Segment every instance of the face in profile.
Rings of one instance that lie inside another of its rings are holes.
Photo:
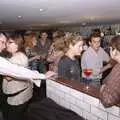
[[[82,51],[83,51],[83,41],[78,41],[72,48],[72,50],[75,56],[80,56]]]
[[[9,39],[7,43],[7,50],[8,52],[13,54],[17,52],[18,48],[18,46],[15,42],[14,40],[10,39]]]
[[[100,37],[92,37],[91,39],[90,46],[96,51],[98,51],[100,47],[101,39]]]
[[[119,64],[120,62],[120,52],[116,49],[112,49],[114,48],[110,47],[110,54],[111,58],[118,62]]]

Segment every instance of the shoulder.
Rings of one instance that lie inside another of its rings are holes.
[[[92,52],[94,50],[90,47],[82,54],[88,54]]]
[[[70,58],[66,56],[62,56],[60,61],[65,62],[66,62],[66,63],[71,61],[71,59]]]
[[[24,66],[28,66],[28,60],[27,56],[23,53],[21,52],[16,53],[13,57],[11,57],[9,61],[12,63]]]
[[[102,52],[105,50],[101,47],[100,46],[99,51],[103,51]]]
[[[81,57],[82,59],[87,56],[91,55],[91,54],[93,51],[91,47],[90,47],[85,51],[84,52]]]
[[[25,53],[19,52],[15,54],[14,57],[14,58],[19,59],[28,60],[28,58]]]
[[[59,62],[59,66],[60,65],[66,66],[69,65],[71,60],[69,60],[71,59],[66,56],[62,56]]]
[[[109,59],[110,58],[108,54],[104,49],[100,47],[100,54],[104,55],[103,56],[108,58]]]
[[[112,86],[114,84],[118,84],[120,81],[119,77],[120,79],[119,75],[120,77],[120,64],[116,64],[108,75],[105,79],[104,81],[106,81],[104,82],[108,84],[109,82]],[[113,83],[113,82],[114,82],[115,83]],[[111,83],[112,83],[112,84],[111,84]]]
[[[103,53],[107,54],[103,48],[101,47],[100,46],[99,50],[102,54]]]
[[[25,53],[21,52],[17,52],[15,55],[16,56],[26,57]]]

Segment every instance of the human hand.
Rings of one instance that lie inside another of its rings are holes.
[[[45,73],[46,78],[49,78],[56,75],[58,74],[52,71],[49,71]]]
[[[40,59],[40,55],[36,55],[35,58],[36,59]]]
[[[41,56],[40,54],[40,59],[44,59],[42,60],[46,59],[47,54],[46,56],[46,54],[42,54]]]

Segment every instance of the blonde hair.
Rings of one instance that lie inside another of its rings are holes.
[[[35,34],[31,34],[27,36],[25,36],[25,47],[33,48],[31,47],[35,46],[33,44],[33,37],[35,37]]]
[[[54,46],[56,50],[59,50],[64,52],[65,54],[69,49],[70,45],[74,46],[78,41],[82,41],[83,40],[81,36],[76,35],[72,35],[67,39],[63,37],[57,38],[55,42],[54,41]]]
[[[68,40],[67,38],[65,41],[65,51],[66,53],[69,49],[69,46],[72,45],[73,46],[79,41],[83,41],[82,37],[74,34],[70,36]]]

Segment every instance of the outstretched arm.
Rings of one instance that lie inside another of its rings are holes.
[[[13,77],[21,79],[46,79],[46,76],[43,74],[38,73],[40,72],[30,70],[21,66],[14,64],[10,63],[9,61],[2,57],[0,57],[0,74]]]

